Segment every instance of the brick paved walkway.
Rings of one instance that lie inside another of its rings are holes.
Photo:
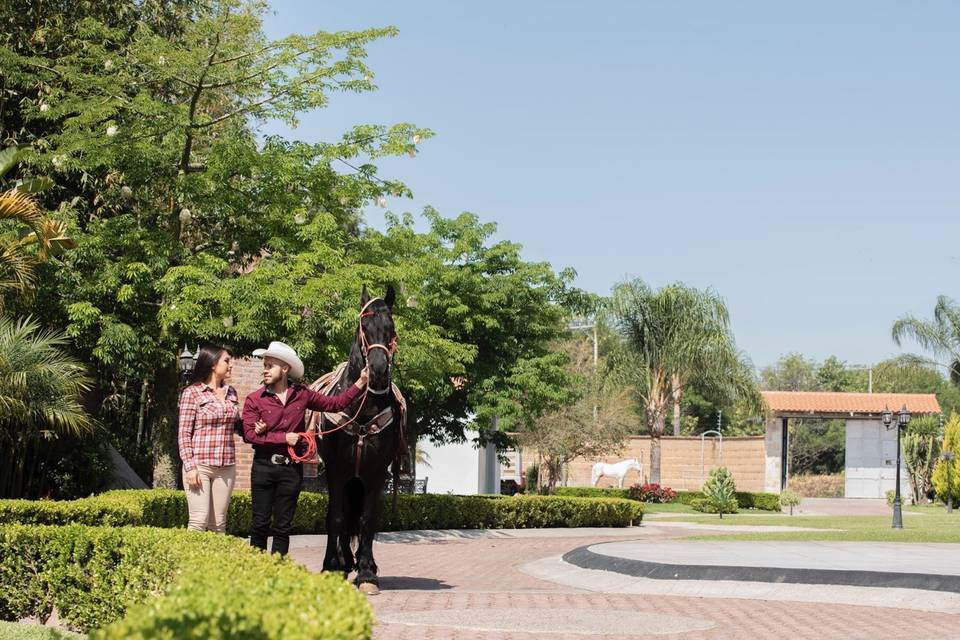
[[[618,635],[602,635],[607,640],[622,640],[651,637],[709,640],[749,638],[808,638],[812,640],[851,638],[874,640],[879,637],[954,638],[960,617],[948,614],[875,607],[736,599],[595,593],[541,580],[519,571],[516,566],[542,558],[559,555],[575,547],[602,541],[591,537],[548,538],[438,540],[412,543],[378,543],[376,549],[383,593],[370,599],[378,618],[394,618],[394,622],[378,622],[374,637],[378,640],[433,640],[457,638],[467,640],[583,640],[587,634],[541,631],[513,631],[504,609],[518,609],[518,618],[529,619],[529,610],[544,610],[544,621],[572,611],[610,612],[608,627],[620,629],[616,624],[632,614],[635,624]],[[664,631],[655,624],[659,616],[686,618],[697,630],[653,636],[644,629]],[[312,570],[320,568],[323,551],[321,547],[292,548],[291,555]],[[696,532],[640,530],[625,531],[622,539],[678,537]],[[416,621],[415,611],[429,612],[432,617],[446,617],[445,627],[399,623]],[[634,620],[648,614],[651,621],[649,628]],[[703,631],[703,620],[713,625]]]

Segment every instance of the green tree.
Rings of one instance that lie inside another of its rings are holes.
[[[873,369],[873,392],[884,393],[935,393],[943,413],[947,415],[960,410],[960,387],[948,380],[935,365],[920,361],[912,356],[901,356],[878,363]]]
[[[932,488],[932,476],[934,468],[940,453],[939,430],[939,420],[934,416],[919,416],[912,419],[902,437],[902,446],[904,462],[912,491],[912,501],[914,505],[925,501],[927,494]]]
[[[724,513],[737,513],[738,505],[736,497],[736,488],[733,476],[726,467],[720,467],[712,470],[702,488],[703,498],[698,500],[694,508],[712,513],[718,513],[721,519]]]
[[[948,372],[950,380],[956,384],[960,381],[960,307],[951,299],[945,296],[939,296],[935,305],[932,320],[926,320],[910,315],[905,316],[895,322],[892,331],[893,340],[899,346],[907,340],[911,340],[927,351],[933,353],[933,358],[912,356],[912,360],[946,368]]]
[[[331,289],[313,289],[312,305],[290,306],[309,296],[300,286],[305,271],[337,279],[345,242],[359,234],[359,207],[372,199],[409,194],[402,184],[377,177],[374,159],[409,152],[431,133],[410,125],[358,126],[337,142],[309,145],[271,138],[260,144],[255,125],[274,118],[295,124],[298,113],[326,105],[333,92],[373,90],[372,73],[364,63],[366,43],[395,34],[392,28],[292,36],[270,42],[261,31],[262,2],[127,2],[71,4],[70,8],[17,1],[0,6],[0,17],[9,28],[0,39],[0,67],[5,71],[0,107],[4,137],[26,147],[28,168],[56,173],[58,187],[45,195],[47,207],[75,233],[79,245],[66,266],[41,282],[36,311],[46,324],[65,326],[82,357],[95,365],[97,380],[90,404],[116,428],[115,435],[129,452],[133,432],[151,442],[156,484],[172,482],[173,411],[176,395],[175,351],[185,338],[237,339],[241,347],[262,336],[266,318],[278,310],[285,331],[298,334],[304,350],[322,342],[324,326],[310,318],[325,316],[328,309],[311,310]],[[227,296],[214,287],[209,305],[196,315],[189,331],[183,330],[170,292],[181,282],[195,287],[242,278]]]
[[[584,294],[569,286],[573,271],[555,273],[549,264],[523,261],[518,243],[490,240],[497,228],[466,212],[448,220],[430,207],[423,212],[430,231],[417,233],[412,216],[389,216],[385,233],[368,230],[358,248],[371,273],[396,284],[408,299],[408,305],[398,316],[402,350],[397,360],[398,378],[410,396],[412,426],[417,434],[440,442],[464,440],[466,427],[478,429],[481,440],[494,439],[500,447],[507,443],[504,432],[524,430],[545,413],[568,402],[569,382],[565,356],[549,349],[564,333],[564,321],[571,309],[584,304]]]
[[[568,361],[566,368],[571,380],[567,397],[559,407],[542,415],[533,423],[520,432],[518,439],[520,444],[536,450],[542,461],[539,468],[545,472],[547,488],[552,489],[561,478],[563,467],[575,458],[602,456],[620,449],[629,434],[631,409],[629,393],[619,385],[609,369],[605,357],[594,364],[592,339],[577,335],[567,337],[556,346],[557,350],[565,355]]]
[[[72,240],[64,235],[64,223],[49,218],[39,205],[33,195],[49,189],[53,182],[46,176],[17,180],[10,188],[0,194],[0,224],[7,233],[0,233],[0,294],[25,294],[35,286],[38,267],[52,255],[59,255],[65,249],[75,246]],[[23,151],[18,146],[10,146],[0,152],[0,179],[15,167]]]
[[[944,435],[940,449],[943,454],[950,454],[951,459],[945,459],[941,456],[936,462],[931,479],[937,498],[944,502],[947,502],[948,488],[952,486],[953,504],[960,504],[960,459],[958,455],[960,451],[960,415],[954,414],[945,425]]]
[[[681,388],[694,376],[706,386],[729,389],[732,395],[745,396],[756,395],[752,377],[745,374],[746,367],[736,350],[729,324],[728,312],[722,300],[712,290],[701,291],[678,283],[655,292],[639,279],[616,285],[611,302],[611,309],[624,337],[623,347],[616,360],[618,368],[628,383],[635,389],[642,406],[647,430],[651,437],[651,482],[660,482],[660,439],[664,432],[666,414],[674,399],[672,389]]]
[[[762,389],[780,391],[809,391],[817,389],[817,367],[815,362],[807,359],[798,353],[792,353],[783,357],[774,365],[763,368],[760,372],[760,384]]]
[[[61,334],[42,330],[35,321],[28,319],[15,321],[0,316],[0,437],[2,441],[0,448],[5,458],[0,469],[0,497],[20,497],[29,478],[23,477],[28,461],[25,454],[28,448],[35,448],[46,433],[77,436],[91,432],[94,424],[80,404],[80,396],[89,389],[90,382],[82,364],[66,354],[67,338]]]

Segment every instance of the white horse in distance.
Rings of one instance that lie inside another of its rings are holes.
[[[636,469],[642,481],[643,473],[643,465],[636,458],[624,460],[615,464],[611,464],[600,462],[593,465],[591,477],[592,481],[592,486],[597,486],[600,478],[604,476],[617,478],[619,488],[623,487],[624,479],[629,470]]]

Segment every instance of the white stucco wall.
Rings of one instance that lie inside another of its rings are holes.
[[[782,465],[781,457],[782,453],[782,418],[772,418],[767,421],[764,445],[765,451],[765,472],[764,476],[765,486],[765,491],[779,494],[781,490],[780,486]]]
[[[896,427],[887,430],[879,420],[846,420],[845,485],[845,497],[862,498],[884,498],[886,491],[895,489],[896,483],[897,436]],[[901,495],[909,495],[909,482],[906,476],[906,469],[901,460]]]
[[[418,445],[428,456],[429,467],[422,463],[417,464],[417,478],[428,477],[427,493],[469,495],[478,493],[479,459],[478,450],[469,442],[454,444],[436,445],[425,439]]]

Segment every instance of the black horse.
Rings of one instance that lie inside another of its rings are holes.
[[[365,285],[362,292],[358,327],[345,371],[327,392],[334,396],[355,382],[365,366],[370,369],[367,391],[341,414],[311,417],[311,424],[319,423],[321,434],[319,452],[325,467],[329,499],[326,527],[328,536],[323,571],[341,571],[346,577],[353,569],[357,570],[356,582],[365,594],[379,593],[378,569],[373,556],[373,544],[382,513],[383,493],[389,465],[393,464],[394,480],[398,476],[401,455],[405,448],[403,429],[404,409],[394,391],[391,378],[391,348],[397,338],[391,313],[396,293],[389,286],[383,298],[370,298]],[[355,537],[358,541],[355,556],[350,545]]]

